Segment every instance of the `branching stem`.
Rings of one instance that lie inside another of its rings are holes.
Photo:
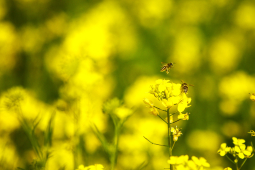
[[[160,146],[169,147],[167,145],[163,145],[154,143],[150,141],[150,140],[143,136],[144,138],[152,144]]]

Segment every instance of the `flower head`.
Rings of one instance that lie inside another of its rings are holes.
[[[177,129],[177,125],[176,128],[173,128],[172,126],[171,131],[173,135],[173,141],[177,141],[179,136],[181,136],[182,133],[180,129],[178,127]]]
[[[189,120],[189,113],[184,113],[186,114],[179,113],[178,118],[178,119],[185,120]]]
[[[193,159],[194,163],[200,167],[202,166],[205,167],[210,167],[210,165],[206,160],[206,159],[202,157],[198,158],[194,156],[192,156],[192,161]]]
[[[228,145],[226,143],[222,143],[220,149],[219,148],[218,153],[221,155],[219,156],[224,156],[225,155],[229,152],[231,148],[226,146]]]
[[[232,170],[232,168],[228,167],[223,170]]]
[[[237,139],[236,137],[232,137],[233,141],[234,144],[238,146],[243,145],[241,144],[245,143],[245,140],[243,139]]]
[[[152,84],[151,87],[150,93],[154,95],[159,101],[161,101],[163,106],[167,108],[171,108],[174,105],[178,105],[177,108],[179,112],[183,112],[185,109],[186,108],[190,106],[191,98],[188,98],[186,94],[185,93],[181,93],[181,84],[179,84],[173,83],[168,80],[158,79],[153,86]]]

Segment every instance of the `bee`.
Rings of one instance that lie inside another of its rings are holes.
[[[173,63],[167,63],[162,62],[161,61],[162,67],[160,71],[162,72],[166,71],[167,75],[169,73],[170,67],[171,69],[173,67]]]
[[[181,92],[184,92],[186,94],[188,91],[188,86],[195,86],[190,84],[191,85],[189,85],[181,80],[182,82],[181,88]]]

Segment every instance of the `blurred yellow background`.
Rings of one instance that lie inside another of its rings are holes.
[[[36,127],[33,131],[38,139],[38,145],[44,151],[50,151],[51,155],[46,164],[46,169],[53,170],[63,169],[74,170],[81,164],[85,165],[100,164],[109,170],[109,160],[91,127],[95,124],[110,142],[113,134],[113,126],[108,114],[102,113],[102,104],[115,97],[121,99],[126,106],[133,109],[133,114],[125,124],[120,137],[118,159],[116,169],[121,170],[135,169],[144,162],[147,166],[143,169],[154,170],[167,168],[168,153],[165,148],[150,144],[143,136],[156,143],[167,144],[167,127],[161,120],[149,113],[149,109],[143,104],[143,97],[154,98],[149,94],[150,86],[158,79],[168,79],[176,83],[186,82],[195,86],[189,88],[188,96],[192,98],[191,107],[186,110],[191,113],[189,120],[176,123],[181,128],[183,134],[176,143],[173,152],[176,156],[188,154],[190,156],[205,157],[212,169],[221,169],[231,165],[225,157],[220,157],[217,153],[221,143],[225,142],[231,145],[233,136],[245,139],[247,144],[255,140],[247,132],[255,127],[255,103],[249,100],[249,93],[255,93],[255,2],[251,0],[240,1],[236,0],[138,0],[64,0],[60,1],[46,0],[0,0],[0,170],[10,170],[20,167],[28,170],[39,159],[34,146],[24,127]],[[160,72],[162,62],[171,62],[175,63],[169,74]],[[52,139],[46,147],[43,140],[52,119]],[[255,170],[255,164],[250,160],[245,163],[243,169]],[[159,113],[164,117],[164,113]]]

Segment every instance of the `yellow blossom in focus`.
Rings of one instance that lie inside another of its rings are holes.
[[[231,148],[226,146],[228,145],[226,143],[222,143],[221,146],[222,147],[218,150],[218,154],[219,152],[220,156],[224,156],[225,155],[229,152]]]
[[[179,136],[183,135],[182,134],[180,129],[176,127],[177,128],[173,128],[172,126],[171,131],[173,135],[173,141],[177,141]]]
[[[185,120],[189,120],[189,113],[185,113],[185,114],[180,113],[178,116],[178,119]]]
[[[255,101],[255,94],[253,93],[251,94],[250,92],[250,99],[253,101]]]
[[[167,108],[171,108],[173,105],[177,105],[177,110],[180,112],[182,112],[186,109],[184,108],[190,107],[191,98],[188,98],[186,94],[185,93],[181,93],[181,84],[178,84],[172,83],[168,80],[158,79],[153,86],[152,84],[151,87],[150,93],[154,95],[159,101],[161,101],[163,106]]]

